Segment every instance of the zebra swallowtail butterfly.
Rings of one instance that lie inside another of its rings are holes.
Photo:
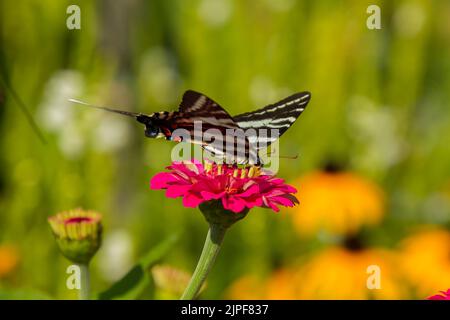
[[[258,154],[261,145],[267,147],[288,129],[305,109],[311,97],[310,92],[302,92],[294,94],[278,102],[257,110],[233,116],[229,115],[221,106],[205,95],[188,89],[184,94],[178,111],[169,112],[165,111],[149,114],[138,113],[91,105],[71,98],[70,101],[135,118],[139,122],[145,125],[145,135],[150,138],[158,138],[162,137],[172,141],[200,144],[204,149],[212,153],[217,157],[223,157],[223,160],[231,158],[233,163],[246,164],[250,162],[257,165],[261,164]],[[230,131],[252,131],[242,139],[231,140],[234,144],[231,156],[225,148],[218,148],[217,145],[224,145],[226,138]],[[215,137],[213,141],[204,141],[203,136],[195,134],[195,123],[201,123],[202,133],[210,129],[220,130],[221,137]],[[177,135],[177,129],[184,129],[187,135]],[[259,132],[272,132],[276,130],[276,135],[263,135]],[[246,150],[243,154],[236,154],[234,150]]]

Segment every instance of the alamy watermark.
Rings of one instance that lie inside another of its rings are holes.
[[[81,288],[81,270],[79,266],[77,265],[71,265],[66,269],[66,273],[69,274],[66,281],[66,287],[70,290],[80,290]]]
[[[377,30],[381,29],[381,10],[379,6],[377,5],[368,5],[366,12],[371,15],[367,18],[366,23],[367,28],[371,30],[377,29]]]
[[[69,30],[73,30],[77,29],[77,30],[81,29],[81,10],[79,6],[77,5],[69,5],[66,10],[66,13],[69,15],[66,20],[66,25]]]
[[[271,128],[262,128],[258,129],[252,128],[247,129],[233,128],[226,128],[224,131],[218,128],[210,128],[203,130],[204,123],[201,121],[194,121],[194,128],[193,132],[183,128],[178,128],[171,133],[172,140],[181,142],[172,148],[171,157],[172,161],[180,161],[193,158],[198,159],[210,159],[219,164],[225,163],[230,164],[264,165],[264,167],[274,173],[278,172],[279,166],[279,129]],[[266,149],[270,146],[270,152],[258,152],[261,150]]]
[[[372,290],[377,289],[381,289],[381,268],[377,265],[369,265],[366,270],[366,273],[369,274],[366,281],[366,285],[367,289]]]

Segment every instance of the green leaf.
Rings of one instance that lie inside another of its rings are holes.
[[[107,290],[98,294],[97,299],[103,300],[122,299],[129,300],[137,298],[150,283],[150,278],[148,274],[148,269],[153,265],[163,258],[176,242],[178,239],[178,235],[174,235],[159,244],[147,253],[147,255],[140,259],[138,263],[122,278],[115,283]]]

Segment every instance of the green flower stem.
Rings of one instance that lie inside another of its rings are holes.
[[[182,295],[180,299],[183,300],[190,300],[195,299],[199,292],[206,278],[214,263],[222,244],[225,233],[227,228],[220,224],[210,223],[208,232],[202,252],[193,275],[187,287]]]
[[[90,298],[90,277],[89,268],[88,264],[78,264],[78,265],[80,269],[80,285],[79,296],[79,300],[89,300]]]

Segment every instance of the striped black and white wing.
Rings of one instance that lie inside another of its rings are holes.
[[[260,129],[266,129],[269,131],[275,128],[278,132],[278,137],[282,135],[296,120],[305,109],[310,99],[311,95],[309,92],[301,92],[292,95],[276,103],[267,106],[258,110],[238,115],[233,117],[234,122],[241,128],[244,129],[254,128],[257,132]],[[269,144],[277,139],[275,137],[274,139],[266,141]]]
[[[256,148],[251,148],[248,137],[236,134],[234,130],[240,130],[241,128],[228,113],[221,106],[205,95],[188,89],[184,94],[176,116],[172,121],[173,128],[178,127],[190,130],[190,138],[188,142],[202,145],[203,148],[218,158],[222,158],[228,163],[248,163],[249,159],[253,159],[253,164],[259,161]],[[199,120],[202,124],[202,130],[205,136],[199,137],[195,134],[193,124]],[[221,135],[216,135],[208,140],[207,129],[213,129],[221,131]],[[230,151],[226,145],[231,143],[233,147]],[[233,129],[231,136],[229,129]]]
[[[213,127],[218,129],[229,128],[238,128],[238,126],[230,115],[217,103],[205,95],[192,90],[187,90],[184,94],[179,107],[180,117],[178,122],[180,122],[184,119],[186,123],[197,121],[201,121],[208,127]]]

